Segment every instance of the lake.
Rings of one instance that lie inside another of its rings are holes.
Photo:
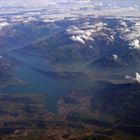
[[[57,108],[57,103],[60,97],[64,96],[71,93],[73,90],[78,89],[83,89],[83,91],[86,87],[88,90],[90,85],[87,80],[68,80],[60,78],[60,79],[44,75],[32,69],[32,67],[37,68],[48,71],[52,71],[52,67],[50,65],[46,64],[43,58],[38,56],[28,55],[22,54],[15,51],[9,51],[3,53],[17,60],[22,63],[23,63],[23,65],[17,68],[15,72],[17,78],[26,82],[28,83],[24,86],[9,86],[5,88],[0,89],[0,92],[3,93],[10,93],[8,94],[16,93],[20,93],[20,94],[24,93],[31,94],[29,93],[40,94],[44,94],[46,101],[46,105],[49,111],[54,112],[56,112]]]

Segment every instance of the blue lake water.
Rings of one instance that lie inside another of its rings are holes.
[[[57,103],[59,98],[68,94],[72,91],[76,89],[84,89],[85,87],[88,88],[87,83],[88,85],[88,82],[83,80],[73,80],[75,81],[70,80],[58,79],[49,77],[38,72],[33,70],[32,67],[41,68],[39,69],[47,70],[51,70],[51,66],[47,65],[41,57],[37,56],[32,56],[28,55],[20,54],[16,52],[12,51],[13,52],[7,52],[6,54],[18,60],[22,63],[24,64],[24,65],[18,68],[15,73],[16,73],[17,78],[27,82],[27,85],[23,86],[11,86],[4,88],[0,90],[3,93],[11,93],[9,94],[16,93],[21,93],[19,94],[25,93],[30,94],[28,93],[40,94],[45,93],[46,96],[43,98],[46,98],[46,105],[49,111],[56,112],[57,107]]]

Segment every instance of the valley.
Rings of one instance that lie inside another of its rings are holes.
[[[139,47],[137,43],[137,38],[128,39],[134,34],[138,34],[135,30],[139,28],[139,18],[132,21],[130,17],[125,19],[104,16],[96,17],[87,16],[72,20],[68,19],[51,22],[36,21],[28,23],[24,23],[20,22],[9,26],[2,29],[0,33],[0,93],[0,140],[23,140],[47,140],[96,140],[100,139],[115,140],[124,140],[124,138],[128,140],[138,140],[140,137],[139,133],[140,127],[140,113],[139,102],[140,98],[139,71],[140,66],[139,62],[140,56]]]

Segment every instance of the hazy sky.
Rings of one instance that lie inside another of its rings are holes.
[[[113,3],[124,5],[129,4],[139,4],[140,6],[140,0],[5,0],[0,0],[0,7],[7,6],[47,6],[49,4],[55,4],[59,2],[65,2],[69,3],[72,2],[85,3],[83,2],[90,3],[92,1],[94,3],[96,1],[96,2],[99,1],[106,3],[106,4]]]
[[[7,6],[46,6],[50,4],[55,4],[56,2],[56,0],[0,0],[0,7]]]
[[[114,3],[122,5],[133,4],[131,5],[135,4],[139,4],[140,6],[140,0],[100,0],[107,3]]]

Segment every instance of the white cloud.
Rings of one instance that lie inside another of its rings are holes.
[[[135,79],[139,84],[140,82],[140,75],[137,71],[136,73],[136,77]]]
[[[79,36],[81,37],[81,38],[85,40],[94,41],[94,39],[89,36],[88,36],[84,34],[83,34]]]
[[[127,23],[122,20],[120,20],[120,25],[125,26],[123,27],[127,27]]]
[[[38,7],[43,6],[44,7],[45,6],[57,4],[56,2],[58,1],[55,0],[0,0],[0,7],[10,7],[8,6],[13,7],[17,6],[28,7]]]
[[[71,40],[81,42],[79,43],[85,44],[85,42],[81,37],[77,36],[71,36],[70,40],[71,38]]]
[[[114,54],[112,56],[114,60],[118,60],[118,55]]]
[[[113,4],[115,2],[109,1],[107,0],[107,2],[104,0],[0,0],[0,14],[7,14],[12,13],[11,17],[15,17],[14,13],[23,13],[21,18],[23,18],[29,16],[39,17],[39,18],[45,20],[43,21],[51,22],[63,19],[66,17],[70,17],[71,19],[78,18],[84,16],[92,15],[96,17],[101,16],[114,16],[118,17],[127,16],[135,16],[139,17],[140,16],[140,12],[138,10],[136,11],[135,9],[138,9],[138,5],[136,6],[133,5],[135,4],[129,4],[129,7],[134,7],[132,11],[132,9],[125,6],[126,7],[119,7],[118,5],[120,2],[122,5],[122,2],[114,1],[118,4]],[[34,11],[32,13],[27,11]],[[97,28],[100,30],[101,27]],[[22,11],[26,11],[26,12],[25,13]],[[46,10],[45,12],[43,11]]]
[[[71,26],[71,27],[67,29],[67,33],[71,35],[77,35],[85,33],[84,32],[84,31],[79,29],[79,28],[75,26]]]
[[[125,78],[126,79],[135,81],[139,83],[140,83],[140,75],[137,71],[135,74],[135,77],[129,76],[131,75],[126,75]]]
[[[126,28],[118,28],[118,30],[121,34],[121,38],[127,41],[131,47],[131,48],[136,49],[140,49],[140,21],[137,21],[136,19],[135,24],[133,24],[133,25],[128,27],[128,26],[123,26]],[[123,24],[125,25],[125,23]]]
[[[81,27],[71,26],[66,30],[67,32],[67,34],[71,35],[70,39],[74,41],[78,41],[82,43],[83,44],[87,41],[94,41],[94,37],[98,35],[97,33],[101,31],[103,30],[101,29],[106,29],[107,24],[102,22],[98,22],[98,23],[93,24],[95,25],[83,24],[84,26],[81,25]]]
[[[4,27],[8,26],[10,24],[6,22],[0,22],[0,30]]]
[[[134,48],[137,49],[140,49],[140,41],[138,39],[136,39],[134,40],[129,44]]]

